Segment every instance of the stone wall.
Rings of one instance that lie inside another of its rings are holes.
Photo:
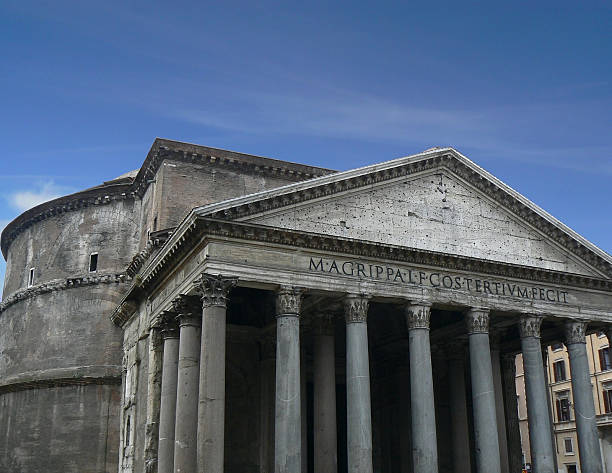
[[[0,393],[0,471],[20,473],[51,472],[74,473],[96,473],[116,471],[119,431],[117,422],[120,399],[120,385],[73,385],[69,386],[32,389]]]
[[[99,186],[31,208],[8,225],[2,236],[2,251],[8,261],[0,310],[0,471],[95,472],[116,472],[118,467],[121,419],[122,331],[110,321],[109,316],[120,302],[130,283],[125,270],[135,256],[148,245],[149,233],[176,226],[193,207],[291,183],[330,171],[230,152],[157,139],[136,177],[122,177]],[[144,471],[147,392],[147,334],[145,326],[135,337],[125,336],[133,346],[134,381],[138,389],[129,409],[134,421],[131,460],[137,471]],[[96,273],[88,271],[91,253],[99,253]],[[29,268],[34,268],[33,285],[29,284]]]

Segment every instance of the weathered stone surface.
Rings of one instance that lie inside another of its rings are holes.
[[[45,472],[50,471],[72,473],[117,471],[119,432],[120,385],[84,385],[25,390],[0,394],[0,472]]]
[[[518,217],[486,197],[449,172],[436,171],[428,175],[409,178],[397,182],[329,198],[312,204],[292,206],[279,212],[254,218],[255,222],[267,225],[435,251],[472,257],[590,275],[594,274],[592,270],[551,242],[547,238]],[[442,194],[440,181],[444,190]]]

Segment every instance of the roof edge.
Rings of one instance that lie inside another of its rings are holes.
[[[333,170],[231,151],[156,137],[135,177],[120,177],[91,188],[86,189],[42,203],[25,211],[14,219],[5,227],[0,236],[0,248],[5,260],[11,243],[23,230],[34,223],[55,215],[93,205],[106,204],[119,199],[142,197],[162,162],[166,159],[197,162],[215,166],[236,167],[242,166],[255,172],[292,178],[299,181],[313,177],[338,172]]]

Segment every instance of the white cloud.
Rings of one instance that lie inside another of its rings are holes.
[[[8,198],[10,205],[21,212],[25,211],[39,204],[56,198],[67,193],[62,187],[58,186],[52,181],[49,181],[38,184],[34,189],[20,190],[11,193]]]

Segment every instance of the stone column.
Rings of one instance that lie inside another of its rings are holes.
[[[585,337],[587,322],[581,321],[567,321],[566,326],[566,344],[569,354],[572,390],[577,431],[581,470],[582,473],[603,473],[602,460],[597,428],[592,386],[586,348],[586,337]]]
[[[512,354],[502,354],[502,368],[505,412],[506,416],[506,430],[508,442],[508,455],[510,472],[519,472],[522,468],[522,452],[518,412],[518,402],[516,390],[516,355]]]
[[[337,469],[336,391],[334,329],[332,316],[328,314],[315,318],[314,331],[314,344],[313,348],[314,354],[314,473],[336,473]]]
[[[546,390],[547,386],[546,377],[544,372],[540,341],[540,331],[542,316],[522,316],[520,320],[520,333],[523,358],[530,444],[532,464],[534,471],[540,473],[551,473],[555,472],[554,463],[554,444],[551,433],[551,427]]]
[[[274,473],[274,452],[275,392],[275,352],[276,350],[275,337],[269,334],[264,334],[260,342],[260,433],[259,437],[260,453],[260,473]]]
[[[547,345],[542,345],[542,350],[543,368],[544,370],[546,383],[546,387],[547,403],[551,428],[551,437],[553,441],[553,449],[555,453],[553,456],[554,461],[554,465],[555,471],[558,471],[558,461],[556,452],[558,452],[557,439],[555,438],[554,421],[552,406],[551,392],[549,384],[550,377],[550,373],[548,369],[548,349]]]
[[[175,419],[176,415],[177,387],[179,344],[178,327],[174,313],[168,311],[163,318],[162,326],[163,352],[160,409],[158,450],[158,473],[173,473],[174,451]]]
[[[429,337],[430,305],[423,303],[411,303],[406,306],[405,312],[408,327],[409,341],[410,381],[411,401],[412,446],[413,462],[413,471],[421,473],[438,473],[437,437],[436,432],[434,396],[430,341]]]
[[[467,312],[466,317],[469,344],[470,366],[472,385],[473,414],[474,420],[475,446],[476,452],[475,456],[478,473],[500,473],[501,469],[493,377],[489,338],[489,309],[473,308]]]
[[[450,399],[451,427],[453,463],[453,471],[456,473],[467,472],[471,472],[469,429],[468,415],[466,397],[465,372],[465,343],[461,342],[450,343],[447,350],[448,360],[448,368]]]
[[[196,471],[197,465],[197,433],[198,419],[197,415],[198,405],[199,361],[201,321],[201,306],[195,297],[180,295],[173,303],[173,311],[177,313],[180,327],[176,410],[174,443],[174,473],[192,473]]]
[[[148,371],[147,394],[147,403],[145,437],[145,473],[154,473],[158,472],[158,449],[161,388],[163,347],[163,342],[161,334],[162,328],[156,325],[151,327],[149,331],[148,344]]]
[[[348,473],[372,473],[373,469],[372,456],[372,435],[371,412],[370,381],[368,344],[367,325],[368,299],[365,295],[351,295],[345,297],[346,342],[347,431]]]
[[[224,468],[224,452],[225,394],[226,323],[227,296],[229,292],[236,284],[238,278],[225,278],[220,275],[215,276],[204,273],[195,281],[194,287],[202,302],[202,320],[199,377],[199,395],[197,441],[197,463],[199,472],[214,473],[222,473]]]
[[[501,355],[499,348],[499,343],[500,335],[498,334],[493,339],[491,345],[491,356],[495,401],[499,448],[500,453],[501,473],[510,473],[509,467],[508,450],[508,444],[506,434],[506,423],[505,419],[502,380]]]
[[[283,287],[277,292],[276,305],[277,335],[276,370],[275,453],[275,473],[301,473],[301,420],[300,345],[299,320],[301,301],[301,291],[290,287]]]
[[[308,432],[307,413],[308,407],[307,384],[307,353],[303,325],[300,329],[300,381],[301,417],[301,473],[308,473]]]

